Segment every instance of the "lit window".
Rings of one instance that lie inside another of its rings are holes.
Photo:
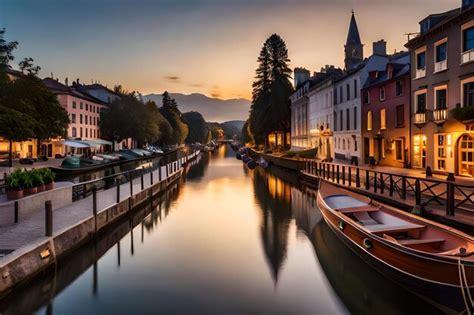
[[[372,119],[373,119],[372,115],[372,111],[368,111],[367,114],[367,130],[370,131],[372,130],[372,122],[373,124]]]
[[[381,109],[380,112],[380,129],[386,129],[386,111],[385,109]]]

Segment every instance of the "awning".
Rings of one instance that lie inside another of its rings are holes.
[[[112,143],[113,142],[102,139],[96,139],[92,140],[89,140],[96,143],[100,145],[112,145]]]
[[[82,142],[84,141],[70,140],[65,140],[61,142],[66,146],[67,146],[75,148],[89,148],[90,146],[89,144]]]

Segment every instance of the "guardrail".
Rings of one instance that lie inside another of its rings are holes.
[[[423,178],[414,176],[397,174],[368,169],[355,166],[323,162],[306,162],[305,171],[307,173],[345,186],[358,188],[378,194],[387,195],[393,198],[398,198],[404,201],[409,200],[413,201],[415,205],[423,209],[430,207],[434,209],[443,209],[448,216],[454,216],[457,210],[461,210],[471,212],[474,220],[474,185],[466,184],[456,183],[453,174],[448,175],[448,180],[429,178]]]

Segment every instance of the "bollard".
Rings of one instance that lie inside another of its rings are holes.
[[[97,234],[97,189],[95,185],[94,185],[92,189],[92,193],[93,209],[94,222],[95,230],[95,234]]]
[[[133,178],[131,174],[131,173],[132,172],[128,173],[129,177],[130,189],[130,196],[133,196]]]
[[[120,201],[120,179],[118,178],[115,179],[116,185],[116,202],[119,203]]]
[[[52,205],[51,200],[47,200],[49,201],[45,201],[45,236],[52,236],[53,234],[53,220]]]
[[[144,188],[144,169],[142,166],[142,170],[140,175],[141,177],[141,189],[143,192]]]
[[[14,223],[18,223],[19,210],[19,206],[18,201],[15,201],[14,206]]]

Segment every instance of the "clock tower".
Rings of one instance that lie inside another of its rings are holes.
[[[346,71],[350,69],[359,62],[364,60],[363,51],[363,45],[361,41],[357,25],[354,14],[353,10],[352,13],[349,29],[347,40],[345,46],[345,67]]]

